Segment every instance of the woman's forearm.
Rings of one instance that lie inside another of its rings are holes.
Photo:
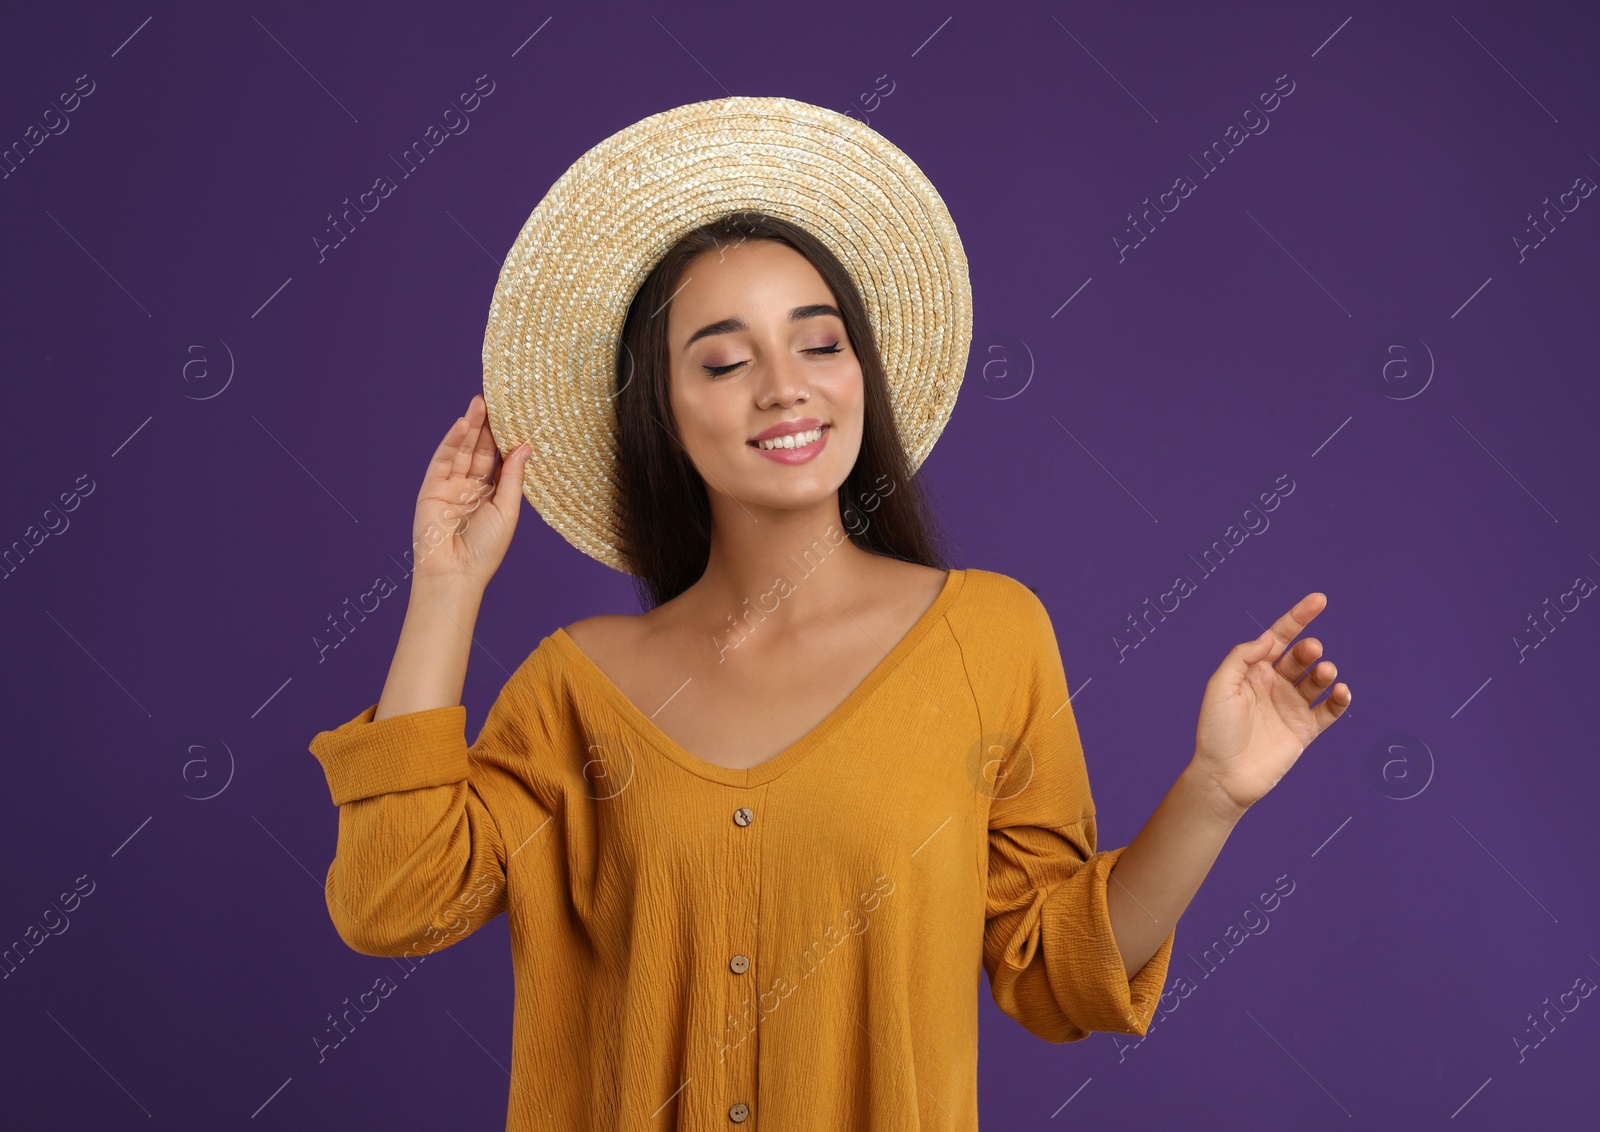
[[[461,701],[474,627],[484,591],[482,586],[466,579],[440,579],[414,575],[407,611],[391,666],[373,720],[434,708],[458,705]]]
[[[1239,818],[1219,804],[1214,786],[1191,764],[1179,777],[1140,832],[1122,852],[1109,876],[1107,903],[1113,931],[1129,979],[1136,974],[1157,951],[1187,907],[1215,861]]]

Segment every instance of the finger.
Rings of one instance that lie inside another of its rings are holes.
[[[1274,666],[1289,682],[1294,682],[1321,657],[1323,651],[1321,643],[1317,638],[1307,637],[1295,642],[1283,652]]]
[[[424,478],[424,486],[442,483],[448,480],[453,473],[457,452],[466,435],[465,418],[457,418],[443,438],[430,459]]]
[[[1296,638],[1314,618],[1327,607],[1327,596],[1320,592],[1312,592],[1301,599],[1270,626],[1269,630],[1274,638],[1275,644],[1269,655],[1269,659],[1276,661],[1281,650]]]
[[[1343,716],[1350,705],[1352,694],[1348,685],[1342,682],[1334,685],[1328,696],[1311,713],[1314,722],[1319,733],[1333,722]]]
[[[1322,692],[1327,690],[1337,676],[1337,668],[1333,663],[1325,660],[1313,666],[1295,686],[1307,704],[1315,701]]]
[[[526,442],[502,462],[492,501],[496,509],[509,524],[515,522],[523,495],[524,470],[531,453],[531,444]]]
[[[473,400],[480,405],[484,415],[484,420],[479,430],[468,474],[480,483],[487,483],[494,470],[496,458],[499,453],[491,428],[488,423],[486,402],[480,393]]]
[[[480,402],[480,397],[476,395],[470,400],[464,418],[466,425],[465,439],[456,452],[451,474],[464,477],[469,474],[474,457],[485,416],[485,411]]]

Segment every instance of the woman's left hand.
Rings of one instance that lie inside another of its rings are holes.
[[[1295,763],[1305,748],[1349,707],[1352,694],[1347,684],[1338,682],[1315,709],[1310,705],[1338,675],[1335,664],[1322,660],[1322,642],[1308,637],[1286,647],[1327,605],[1326,595],[1315,591],[1300,600],[1259,637],[1232,649],[1206,684],[1196,732],[1196,750],[1191,767],[1215,788],[1218,812],[1234,820],[1271,790]]]

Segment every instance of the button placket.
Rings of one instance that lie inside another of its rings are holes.
[[[733,810],[727,858],[729,903],[726,921],[727,958],[727,998],[731,1006],[730,1015],[739,1019],[739,1040],[726,1061],[724,1082],[729,1122],[742,1125],[752,1119],[758,1061],[760,1005],[759,989],[755,980],[753,947],[757,944],[761,868],[760,831],[754,827],[755,811],[748,805],[739,805]]]

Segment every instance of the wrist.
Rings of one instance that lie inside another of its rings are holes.
[[[486,588],[483,581],[458,572],[431,574],[419,570],[413,574],[409,602],[413,606],[424,605],[430,608],[442,607],[454,611],[475,613],[480,604]]]
[[[1239,805],[1197,761],[1191,761],[1180,775],[1179,787],[1191,797],[1197,805],[1219,822],[1231,828],[1242,818],[1248,807]]]

